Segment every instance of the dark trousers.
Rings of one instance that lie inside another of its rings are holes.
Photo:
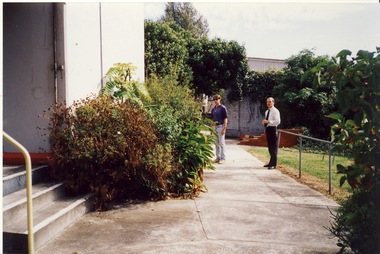
[[[276,166],[277,164],[277,155],[278,151],[277,144],[277,127],[273,127],[269,126],[271,127],[266,127],[266,131],[265,129],[267,140],[268,150],[271,157],[270,159],[269,166]]]

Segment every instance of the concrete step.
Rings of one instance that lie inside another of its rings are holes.
[[[91,209],[91,205],[89,201],[91,194],[90,194],[73,197],[61,197],[60,199],[47,203],[37,210],[33,210],[33,222],[34,244],[34,249],[36,250],[46,243],[71,224],[81,217]],[[15,222],[3,228],[4,249],[5,251],[27,253],[28,251],[28,237],[27,218],[25,217],[15,221]]]
[[[26,172],[25,165],[3,165],[3,196],[9,195],[11,193],[16,192],[26,187]],[[32,185],[37,183],[42,182],[47,175],[48,169],[48,165],[37,165],[32,167]]]
[[[15,222],[27,216],[27,206],[26,189],[23,189],[3,197],[3,227],[6,227]],[[54,201],[64,196],[65,194],[63,183],[39,183],[32,186],[33,212],[39,210]]]
[[[53,238],[71,224],[80,218],[91,209],[90,194],[73,197],[66,196],[63,183],[43,182],[48,174],[48,166],[32,166],[32,189],[34,250],[36,250]],[[26,186],[26,177],[25,166],[20,165],[14,166],[10,165],[4,166],[3,177],[4,188],[3,207],[3,245],[4,253],[28,253],[28,234]]]

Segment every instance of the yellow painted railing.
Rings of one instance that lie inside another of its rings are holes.
[[[32,195],[32,187],[31,166],[31,159],[29,154],[25,148],[15,140],[3,131],[3,136],[5,140],[6,140],[14,146],[23,154],[25,159],[26,173],[26,180],[27,200],[27,204],[28,226],[28,246],[29,254],[33,254],[34,250],[33,229],[33,216]]]

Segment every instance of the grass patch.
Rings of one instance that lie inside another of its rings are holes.
[[[345,156],[335,156],[334,162],[331,167],[332,171],[332,179],[331,183],[332,189],[332,195],[328,194],[329,186],[329,159],[328,155],[323,156],[323,154],[308,153],[302,152],[301,178],[299,178],[299,152],[296,150],[284,149],[280,149],[278,153],[278,164],[277,169],[283,173],[288,175],[300,182],[307,185],[312,188],[317,190],[326,196],[340,203],[348,197],[352,191],[350,186],[346,183],[340,188],[340,179],[342,175],[338,174],[337,175],[336,164],[349,165],[353,163],[353,159]],[[270,157],[267,149],[261,149],[249,148],[248,151],[249,152],[264,162],[268,161]]]

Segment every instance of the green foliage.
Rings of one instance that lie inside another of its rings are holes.
[[[330,127],[334,122],[324,116],[336,111],[338,106],[335,101],[335,95],[336,89],[334,83],[326,83],[314,89],[314,79],[310,76],[304,76],[302,75],[315,66],[324,63],[329,60],[327,56],[321,56],[315,57],[311,50],[303,50],[297,55],[291,57],[286,60],[286,66],[283,70],[284,75],[282,76],[278,85],[274,87],[272,94],[276,101],[276,106],[281,110],[281,128],[291,128],[305,126],[313,137],[325,139],[329,137]]]
[[[180,171],[172,178],[172,182],[183,192],[194,193],[201,187],[206,187],[202,184],[203,180],[203,170],[206,169],[215,170],[214,166],[212,165],[213,149],[211,145],[216,143],[214,140],[214,136],[207,137],[202,131],[209,132],[207,133],[213,132],[213,129],[205,124],[205,121],[211,122],[210,118],[202,120],[193,118],[186,120],[184,127],[176,144],[176,157],[180,166]]]
[[[190,66],[188,64],[189,53],[188,52],[188,46],[189,42],[192,38],[189,32],[179,27],[173,22],[164,22],[160,21],[154,22],[149,20],[144,22],[145,30],[145,60],[146,80],[152,76],[163,77],[168,76],[176,78],[180,86],[188,86],[193,78],[193,73]]]
[[[333,148],[338,151],[343,151],[347,150],[352,151],[355,159],[355,164],[347,167],[342,166],[338,166],[339,173],[343,173],[342,182],[347,180],[353,189],[358,187],[362,187],[368,190],[375,179],[374,175],[378,173],[380,166],[380,150],[378,144],[380,137],[380,111],[379,107],[380,101],[380,55],[375,56],[375,52],[361,51],[357,52],[357,57],[350,60],[346,58],[352,53],[344,49],[337,56],[339,60],[335,59],[317,68],[312,69],[312,72],[321,77],[321,81],[317,86],[322,86],[327,83],[335,82],[337,87],[336,99],[342,112],[329,114],[329,118],[334,119],[336,123],[332,126],[331,131],[334,141],[338,144]],[[325,74],[322,70],[326,70]]]
[[[380,133],[380,48],[377,48],[377,53],[359,50],[356,58],[349,59],[351,52],[347,50],[342,51],[330,61],[313,68],[304,76],[315,76],[316,81],[315,88],[335,82],[337,88],[336,99],[340,107],[339,111],[328,116],[336,122],[330,130],[334,140],[337,144],[333,149],[337,151],[351,151],[354,157],[354,163],[348,166],[337,164],[338,173],[343,174],[340,181],[341,186],[347,181],[355,192],[351,199],[339,209],[334,223],[330,229],[339,239],[339,245],[342,251],[348,246],[356,253],[379,253],[378,241],[380,236],[379,210],[380,160],[380,151],[379,147]]]
[[[105,84],[107,85],[100,90],[100,95],[107,95],[112,97],[123,101],[128,100],[136,105],[143,106],[142,99],[150,102],[150,97],[144,85],[136,81],[131,80],[132,78],[133,71],[138,68],[129,63],[116,63],[113,67],[109,69],[104,78],[110,80]]]
[[[134,90],[135,100],[123,94],[124,87],[131,84],[130,78],[127,69],[131,70],[131,64],[117,64],[105,75],[112,80],[100,92],[98,97],[94,95],[76,102],[71,106],[67,108],[64,103],[58,103],[49,108],[50,115],[43,114],[50,120],[50,128],[51,132],[49,138],[53,157],[51,163],[51,173],[54,178],[64,181],[67,188],[71,193],[86,192],[95,193],[94,205],[96,209],[109,209],[115,200],[132,196],[140,198],[152,197],[159,199],[165,198],[169,193],[190,196],[194,195],[205,187],[202,183],[203,169],[213,169],[211,164],[212,152],[212,138],[207,138],[201,131],[211,131],[201,119],[201,105],[195,101],[193,93],[189,88],[178,85],[176,80],[171,77],[159,78],[152,78],[148,80],[146,89]],[[135,92],[144,90],[144,96]],[[146,107],[141,107],[143,102]],[[137,99],[141,102],[136,103]]]
[[[167,179],[171,169],[172,153],[170,144],[165,142],[157,129],[148,118],[144,110],[134,106],[128,102],[115,101],[108,96],[93,96],[76,102],[68,108],[62,103],[53,105],[50,109],[51,113],[48,117],[51,122],[50,128],[51,132],[49,138],[53,158],[51,174],[59,180],[65,180],[65,184],[68,190],[74,193],[83,192],[92,192],[97,194],[94,204],[97,209],[104,209],[118,197],[124,197],[136,192],[141,194],[150,192],[154,197],[162,197],[167,189]]]
[[[166,76],[168,77],[161,78],[153,77],[147,80],[147,89],[151,95],[152,101],[145,104],[148,105],[149,111],[153,118],[152,119],[155,123],[163,136],[164,137],[171,142],[176,142],[180,135],[185,120],[193,116],[197,118],[201,117],[201,104],[195,101],[193,93],[188,87],[181,87],[173,77]]]
[[[275,86],[279,83],[281,78],[284,74],[281,70],[270,69],[264,72],[250,70],[248,73],[246,78],[244,82],[244,91],[245,99],[248,99],[252,106],[259,101],[260,110],[263,115],[267,108],[266,103],[266,99],[264,98],[273,97],[272,92]],[[250,117],[253,118],[254,116],[253,112],[251,112]]]
[[[186,2],[170,2],[166,4],[165,13],[166,14],[159,19],[165,22],[170,22],[174,21],[178,26],[190,32],[194,38],[201,38],[207,35],[209,31],[208,26],[207,20],[203,18],[202,14],[198,14],[197,10],[193,7],[192,3]]]
[[[233,41],[227,42],[227,41],[216,38],[210,41],[205,37],[198,40],[194,40],[189,51],[189,64],[193,71],[193,83],[192,87],[197,95],[204,94],[210,96],[216,93],[222,89],[226,89],[230,88],[232,91],[230,94],[228,99],[232,101],[237,100],[242,100],[243,93],[242,89],[244,80],[249,69],[245,50],[244,46],[240,46],[237,42]]]
[[[232,91],[230,100],[242,100],[242,88],[244,79],[249,68],[245,52],[245,48],[234,41],[228,42],[217,39],[209,41],[206,36],[199,39],[193,38],[189,32],[179,27],[173,22],[168,23],[160,21],[156,22],[150,21],[145,21],[145,53],[146,79],[156,76],[162,78],[166,76],[170,76],[178,81],[178,85],[187,86],[194,90],[195,95],[205,94],[209,96],[218,92],[222,89],[230,88]]]
[[[378,202],[380,194],[380,186],[378,183],[368,191],[361,189],[355,190],[352,196],[350,196],[348,200],[338,208],[336,215],[333,215],[334,221],[330,226],[329,231],[339,238],[337,245],[341,248],[339,253],[343,253],[348,247],[355,253],[365,254],[380,253],[380,245],[378,242],[380,238],[380,202]]]
[[[203,169],[213,169],[211,158],[213,157],[211,144],[214,144],[213,137],[206,137],[201,131],[205,131],[209,132],[214,131],[205,125],[206,120],[201,120],[201,104],[195,101],[193,93],[189,88],[178,85],[176,80],[170,77],[160,78],[155,77],[147,80],[147,88],[152,98],[151,105],[148,106],[153,121],[156,125],[163,137],[172,144],[173,150],[173,161],[176,161],[175,166],[176,170],[170,175],[171,191],[175,193],[185,193],[191,196],[206,186],[202,185],[203,177]]]

